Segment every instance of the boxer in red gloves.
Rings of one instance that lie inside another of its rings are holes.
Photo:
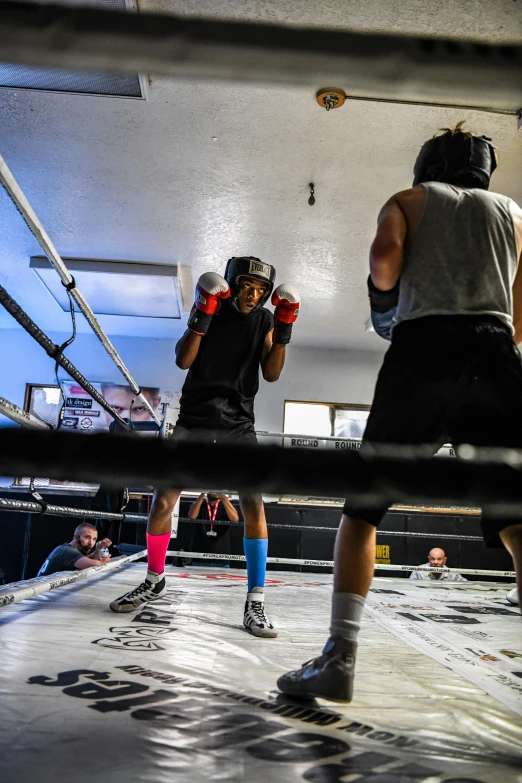
[[[214,272],[203,273],[197,284],[194,304],[188,320],[187,329],[176,345],[176,364],[188,372],[182,391],[179,416],[173,437],[180,440],[194,437],[214,442],[233,439],[244,444],[257,444],[254,426],[254,401],[259,385],[259,368],[265,381],[277,382],[284,366],[286,351],[299,310],[299,294],[292,285],[280,285],[274,292],[275,268],[254,257],[233,257],[228,262],[224,277]],[[240,504],[245,524],[244,547],[247,564],[248,588],[243,621],[245,628],[256,637],[276,637],[277,633],[264,610],[264,589],[268,541],[262,494],[241,493]],[[147,531],[148,570],[145,582],[110,604],[114,612],[130,612],[147,602],[161,598],[166,593],[164,572],[165,556],[170,541],[172,512],[181,489],[157,489],[154,495]],[[264,307],[272,293],[273,314]]]

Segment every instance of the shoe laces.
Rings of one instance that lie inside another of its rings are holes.
[[[126,595],[126,598],[129,599],[137,597],[142,593],[148,590],[153,587],[152,583],[146,580],[139,585]]]
[[[254,615],[257,620],[264,624],[270,625],[264,609],[264,603],[260,601],[251,601],[249,609]]]
[[[312,664],[319,665],[325,660],[333,660],[337,658],[341,658],[345,663],[348,658],[353,658],[353,653],[347,650],[341,650],[336,652],[332,652],[322,653],[318,656],[309,660],[302,664],[303,668]]]
[[[322,656],[317,656],[301,664],[302,668],[304,668],[314,663],[320,658],[323,656],[321,655]]]

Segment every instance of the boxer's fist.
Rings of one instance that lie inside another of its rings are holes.
[[[398,306],[400,283],[400,278],[393,288],[386,291],[382,291],[375,286],[370,275],[367,282],[368,286],[368,291],[371,310],[377,313],[383,314]]]
[[[298,317],[300,304],[300,297],[299,293],[295,287],[291,285],[281,284],[273,293],[271,301],[275,307],[274,318],[274,343],[287,345],[290,341],[292,332],[292,325]]]
[[[189,317],[187,325],[189,329],[197,334],[202,335],[206,334],[210,325],[212,318],[219,308],[221,299],[227,299],[230,295],[230,289],[228,284],[222,276],[213,272],[207,272],[200,276],[195,291],[195,302]]]
[[[399,298],[400,286],[400,278],[392,289],[385,291],[378,289],[374,284],[370,275],[367,282],[369,299],[371,310],[371,319],[375,332],[384,339],[390,341],[395,320]]]

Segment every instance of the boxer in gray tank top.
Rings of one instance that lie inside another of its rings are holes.
[[[440,182],[428,182],[418,185],[423,193],[415,193],[416,200],[424,206],[419,224],[405,243],[401,272],[399,300],[395,320],[395,324],[427,316],[456,315],[482,315],[495,316],[512,331],[512,287],[517,267],[519,252],[517,248],[516,225],[520,217],[520,208],[508,197],[476,188],[463,188]]]
[[[363,441],[393,444],[430,444],[434,454],[444,442],[522,448],[522,360],[516,345],[522,341],[522,211],[513,200],[487,190],[496,164],[496,153],[490,139],[463,131],[460,125],[424,143],[414,168],[414,186],[393,196],[380,211],[377,232],[371,248],[368,285],[372,318],[376,331],[391,343],[379,375]],[[278,685],[284,693],[302,697],[320,697],[339,702],[351,701],[357,641],[365,599],[373,576],[376,529],[387,509],[356,507],[346,501],[335,547],[334,589],[330,636],[320,656],[279,678]],[[486,546],[505,546],[513,557],[519,591],[522,583],[522,525],[515,519],[494,519],[483,513],[481,523]]]

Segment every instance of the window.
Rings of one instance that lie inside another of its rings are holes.
[[[26,387],[25,410],[42,420],[51,425],[53,429],[57,427],[60,411],[62,404],[62,395],[58,386],[48,386],[29,384]]]
[[[332,448],[340,448],[339,444],[335,440],[322,442],[321,438],[347,438],[354,441],[352,448],[358,445],[354,442],[362,439],[370,409],[369,405],[326,403],[315,403],[291,401],[285,401],[283,432],[296,437],[285,438],[285,446],[311,446],[326,445]]]
[[[360,448],[371,406],[360,404],[317,403],[293,401],[285,401],[283,432],[283,446],[288,447],[325,448],[343,450],[351,450]],[[302,503],[333,505],[343,505],[343,500],[334,498],[282,496],[278,502],[291,503]],[[439,449],[438,456],[456,456],[451,445],[447,444]],[[416,510],[448,512],[446,508],[431,507]],[[402,505],[393,508],[414,508]]]
[[[63,403],[62,395],[59,386],[54,386],[31,384],[26,384],[26,391],[24,408],[38,418],[48,423],[55,429],[58,424],[60,411]],[[39,477],[34,479],[34,489],[58,490],[63,489],[69,490],[96,491],[98,485],[92,484],[53,480],[47,478]],[[19,477],[15,479],[15,486],[30,487],[30,477]]]

